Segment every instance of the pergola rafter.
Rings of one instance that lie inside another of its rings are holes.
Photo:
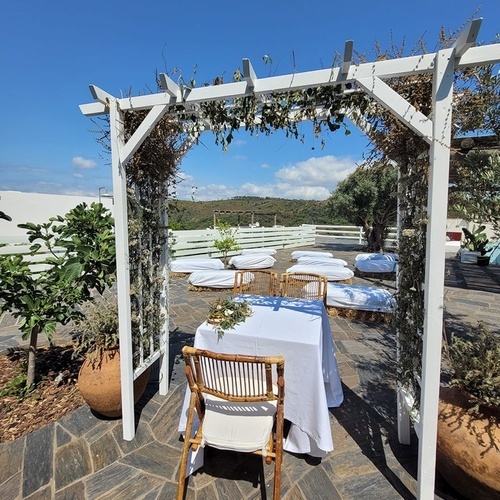
[[[492,64],[500,62],[500,45],[488,45],[473,47],[481,24],[479,18],[458,38],[454,46],[434,53],[353,65],[352,60],[353,41],[346,42],[342,67],[263,78],[258,78],[249,60],[243,59],[243,81],[190,89],[178,85],[166,75],[159,74],[161,93],[122,98],[115,97],[92,85],[91,91],[96,102],[80,105],[82,113],[87,116],[110,114],[113,185],[116,211],[115,224],[117,247],[117,285],[119,306],[123,418],[124,439],[131,440],[134,434],[133,377],[131,328],[130,321],[130,289],[128,259],[127,207],[125,172],[126,164],[161,118],[167,114],[176,115],[179,105],[186,113],[199,112],[199,104],[212,101],[224,101],[247,96],[269,99],[272,94],[325,86],[355,84],[430,144],[430,168],[428,198],[428,214],[425,276],[423,348],[420,411],[418,489],[418,498],[433,498],[434,486],[437,420],[440,376],[444,278],[445,243],[453,86],[454,72],[460,68]],[[426,117],[385,83],[385,79],[432,73],[433,79],[431,116]],[[128,141],[124,141],[123,112],[149,110],[146,118]],[[161,347],[161,376],[160,393],[165,394],[168,388],[168,337]],[[409,439],[409,423],[402,400],[398,391],[399,433],[402,442]],[[368,130],[362,116],[357,116],[356,110],[349,110],[349,115],[362,130]],[[136,374],[145,367],[139,367]]]

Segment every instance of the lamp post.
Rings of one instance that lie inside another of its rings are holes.
[[[107,190],[105,186],[103,186],[98,188],[98,195],[99,203],[101,203],[101,190],[106,189],[107,192]]]

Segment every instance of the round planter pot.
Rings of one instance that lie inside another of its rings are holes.
[[[113,349],[105,352],[101,359],[93,362],[85,360],[81,367],[78,378],[78,386],[83,398],[93,411],[107,417],[120,417],[122,412],[121,395],[120,357],[118,349]],[[151,369],[149,368],[134,381],[134,405],[140,399],[144,392],[148,383]]]
[[[477,259],[477,265],[482,266],[488,266],[490,262],[490,257],[488,256],[478,256]]]
[[[500,499],[500,410],[481,406],[478,414],[471,414],[467,412],[474,405],[468,401],[468,397],[455,388],[441,388],[439,408],[437,444],[437,468],[442,477],[458,492],[467,498],[477,500],[486,499],[491,500]]]

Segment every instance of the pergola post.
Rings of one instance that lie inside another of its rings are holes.
[[[121,155],[124,145],[124,126],[122,114],[115,99],[109,99],[110,131],[111,141],[113,190],[115,201],[115,232],[117,276],[117,294],[119,318],[120,358],[123,436],[124,440],[132,440],[135,434],[134,395],[133,384],[133,360],[131,322],[129,250],[128,233],[127,194],[125,165],[121,161]]]
[[[448,200],[448,188],[453,85],[455,60],[455,48],[440,50],[436,55],[433,79],[432,104],[433,118],[432,141],[430,151],[430,166],[427,209],[428,217],[426,248],[423,339],[420,414],[419,462],[418,473],[418,498],[433,498],[436,460],[436,443],[441,364],[441,355],[443,320],[445,255],[446,227]]]

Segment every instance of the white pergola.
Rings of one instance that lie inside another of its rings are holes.
[[[130,291],[126,181],[125,170],[128,162],[158,122],[174,105],[179,104],[196,109],[200,103],[220,100],[350,83],[368,94],[430,145],[430,170],[428,194],[428,215],[424,299],[423,347],[419,428],[418,481],[418,499],[434,498],[437,422],[441,365],[445,248],[453,85],[455,70],[466,67],[500,63],[500,44],[473,47],[482,21],[478,18],[462,33],[453,46],[434,53],[354,65],[352,61],[352,41],[346,42],[342,67],[263,78],[257,78],[249,59],[243,59],[243,81],[190,89],[186,91],[164,74],[159,76],[163,92],[133,97],[117,98],[91,84],[90,89],[95,102],[81,105],[81,112],[87,116],[109,114],[110,122],[117,261],[117,289],[119,309],[123,417],[123,438],[130,441],[135,435],[133,380],[154,361],[160,357],[160,395],[168,392],[168,318],[165,319],[164,338],[159,350],[134,371],[131,334]],[[433,74],[432,111],[431,116],[425,116],[385,83],[383,79],[422,74]],[[148,110],[148,114],[129,140],[124,142],[124,128],[122,112],[133,110]],[[410,423],[406,409],[405,397],[398,391],[398,432],[401,443],[409,443]]]

